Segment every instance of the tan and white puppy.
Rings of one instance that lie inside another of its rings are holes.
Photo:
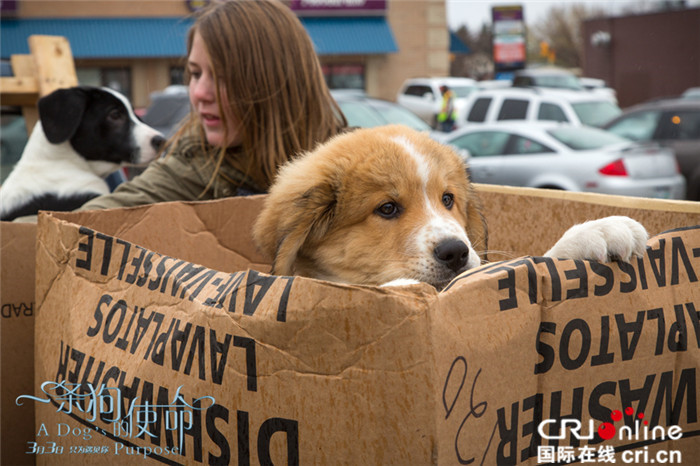
[[[282,167],[272,187],[254,227],[254,238],[263,253],[274,259],[272,273],[280,275],[298,275],[338,282],[375,285],[425,282],[441,289],[460,273],[480,265],[487,251],[487,227],[481,212],[481,203],[470,183],[464,162],[452,149],[433,140],[427,135],[402,126],[393,125],[376,128],[356,130],[336,137]],[[611,255],[626,258],[644,251],[647,235],[643,227],[633,220],[623,217],[612,217],[585,224],[566,234],[547,254],[560,257],[601,259]]]

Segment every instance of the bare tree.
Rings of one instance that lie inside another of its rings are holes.
[[[459,76],[470,77],[476,79],[489,79],[493,73],[492,40],[492,33],[490,25],[484,23],[478,34],[472,34],[468,29],[466,25],[461,26],[455,33],[469,48],[472,53],[465,55],[455,55],[451,65],[450,75],[455,76]]]
[[[532,40],[529,55],[530,61],[552,62],[559,66],[569,68],[579,68],[582,63],[583,46],[582,29],[582,21],[597,14],[582,4],[572,4],[564,6],[555,6],[550,9],[548,14],[534,25],[530,30]],[[542,48],[550,52],[551,56],[541,56],[540,52]],[[547,47],[541,47],[542,42]]]

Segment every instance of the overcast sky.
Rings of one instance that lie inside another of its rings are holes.
[[[560,0],[556,1],[548,0],[446,0],[447,16],[449,26],[453,30],[458,29],[462,24],[466,24],[470,31],[477,32],[484,22],[491,24],[491,7],[499,5],[523,5],[525,23],[529,25],[537,23],[541,18],[545,17],[551,7],[556,5],[573,4],[585,4],[605,8],[613,15],[619,14],[624,10],[632,5],[641,10],[650,6],[655,0],[584,0]],[[700,6],[700,0],[685,0],[688,6],[696,7]]]

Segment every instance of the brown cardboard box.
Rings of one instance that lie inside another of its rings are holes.
[[[15,402],[16,397],[22,394],[32,394],[34,385],[33,367],[34,363],[33,337],[34,327],[34,258],[36,231],[36,225],[0,222],[0,299],[1,303],[0,338],[0,464],[7,465],[35,464],[34,457],[25,453],[27,440],[34,438],[34,404],[23,407],[17,406]]]
[[[679,451],[686,459],[700,455],[697,371],[700,367],[700,286],[700,230],[691,228],[654,238],[644,258],[629,264],[543,260],[522,254],[543,252],[575,221],[612,214],[631,214],[655,234],[666,229],[700,224],[698,204],[644,201],[595,196],[551,196],[543,192],[482,187],[493,247],[511,259],[463,275],[441,294],[426,285],[393,289],[340,285],[294,277],[271,277],[249,238],[249,227],[260,206],[260,197],[202,203],[172,204],[101,212],[41,215],[37,246],[36,398],[23,400],[36,406],[36,459],[43,464],[134,464],[138,459],[171,463],[454,464],[471,461],[487,464],[533,464],[557,442],[542,438],[538,425],[567,415],[583,423],[582,436],[606,421],[615,438],[576,441],[569,435],[558,445],[578,455],[608,455],[613,447],[618,457]],[[665,442],[618,437],[640,412],[652,425],[664,430]],[[555,436],[548,423],[544,435]]]

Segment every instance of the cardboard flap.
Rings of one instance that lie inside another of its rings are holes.
[[[227,272],[234,272],[253,268],[260,271],[269,271],[269,261],[262,257],[253,244],[250,231],[261,206],[262,195],[213,201],[193,202],[171,202],[131,208],[66,213],[53,212],[54,217],[81,225],[89,225],[93,229],[145,247],[165,255],[169,255]]]
[[[689,201],[676,201],[541,189],[487,185],[475,185],[485,207],[485,215],[489,228],[489,260],[506,260],[528,255],[542,255],[557,241],[566,230],[577,223],[613,215],[629,216],[643,224],[651,236],[673,228],[700,225],[700,203]]]

